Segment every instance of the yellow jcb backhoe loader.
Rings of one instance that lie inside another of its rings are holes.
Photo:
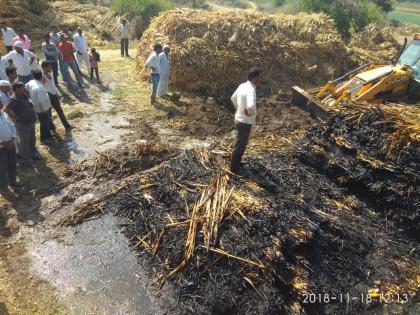
[[[403,98],[407,103],[414,103],[420,92],[420,35],[416,34],[411,42],[407,47],[407,40],[397,56],[394,58],[395,62],[390,65],[386,65],[366,64],[359,67],[334,80],[330,81],[312,94],[311,94],[296,86],[293,87],[292,99],[292,103],[305,109],[318,116],[324,116],[328,113],[328,108],[332,108],[344,100],[348,100],[357,102],[380,103]]]

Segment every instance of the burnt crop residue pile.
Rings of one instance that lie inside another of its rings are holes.
[[[273,311],[291,313],[299,311],[337,313],[349,306],[353,312],[364,308],[360,302],[347,305],[338,303],[324,304],[304,303],[305,292],[341,293],[346,292],[356,295],[378,287],[382,289],[395,289],[395,285],[403,283],[403,290],[411,290],[415,285],[414,265],[415,257],[407,256],[414,244],[406,239],[397,244],[394,240],[401,239],[398,229],[392,226],[384,228],[385,220],[366,203],[311,166],[307,166],[299,160],[299,152],[290,149],[288,153],[269,152],[246,160],[251,166],[241,178],[230,174],[221,148],[213,150],[190,150],[144,173],[129,184],[100,201],[102,211],[110,211],[124,219],[123,231],[131,241],[134,250],[142,254],[138,256],[143,265],[156,277],[156,289],[159,293],[168,286],[175,289],[179,302],[164,307],[182,313],[188,310],[194,313],[252,313],[265,314]],[[394,255],[405,256],[404,264],[398,259]]]

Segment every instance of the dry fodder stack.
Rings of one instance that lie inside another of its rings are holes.
[[[352,64],[345,47],[331,20],[325,14],[267,15],[244,12],[211,12],[192,10],[174,10],[163,13],[154,19],[149,28],[144,34],[138,46],[137,65],[142,77],[147,80],[149,73],[143,64],[151,50],[151,45],[156,42],[172,45],[171,85],[178,89],[189,92],[217,97],[227,96],[234,90],[237,84],[244,80],[247,70],[252,66],[258,66],[263,69],[265,76],[264,92],[275,93],[279,87],[292,85],[300,82],[318,84],[347,70]]]
[[[371,62],[388,64],[392,58],[396,56],[400,48],[400,44],[395,39],[392,34],[392,28],[387,28],[381,29],[372,24],[365,28],[362,32],[352,34],[352,38],[349,44],[350,51],[354,59],[358,63],[364,63]]]

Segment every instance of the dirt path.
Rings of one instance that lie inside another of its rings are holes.
[[[57,133],[55,142],[50,148],[37,144],[42,158],[33,170],[19,168],[19,178],[24,187],[11,200],[1,199],[0,228],[0,314],[154,314],[159,312],[152,297],[146,288],[147,278],[131,252],[128,242],[119,231],[121,222],[113,217],[101,218],[73,228],[57,226],[58,219],[73,212],[75,208],[117,188],[120,180],[141,169],[149,168],[167,159],[180,149],[209,145],[215,138],[223,137],[232,130],[231,115],[213,104],[211,99],[206,102],[192,97],[185,97],[175,101],[163,101],[154,109],[149,103],[149,87],[133,76],[135,64],[133,59],[121,58],[118,50],[101,50],[101,70],[102,84],[85,77],[86,89],[79,91],[69,90],[64,84],[60,85],[63,108],[71,124],[77,127],[71,134],[65,132],[58,119],[54,116]],[[143,155],[149,152],[154,156],[149,158]]]
[[[108,186],[88,177],[81,186],[76,183],[75,175],[71,176],[71,165],[86,164],[104,151],[115,148],[122,142],[122,136],[130,134],[128,118],[130,107],[118,97],[130,84],[125,73],[131,73],[133,60],[120,58],[117,51],[104,49],[101,53],[103,60],[101,66],[103,83],[91,82],[85,78],[87,88],[83,91],[71,91],[62,84],[60,88],[63,98],[63,107],[71,123],[77,127],[72,134],[65,133],[58,119],[54,120],[58,129],[56,142],[50,147],[37,145],[42,157],[33,170],[19,168],[19,176],[24,188],[11,200],[0,199],[1,206],[0,221],[0,314],[80,314],[84,313],[113,314],[120,312],[127,314],[154,313],[150,298],[145,290],[142,291],[141,269],[130,252],[127,242],[118,231],[118,222],[110,218],[93,222],[78,229],[64,229],[54,227],[54,215],[70,209],[66,205],[74,206],[95,196],[84,192],[99,186],[97,192]],[[143,94],[136,94],[136,103],[142,103]],[[92,234],[96,235],[91,241],[87,242]]]

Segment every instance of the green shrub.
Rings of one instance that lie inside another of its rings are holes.
[[[159,12],[170,9],[172,6],[171,2],[167,0],[111,0],[111,6],[116,12],[120,14],[124,14],[128,13],[134,16],[138,15],[142,16],[147,19],[148,19],[159,14]]]
[[[392,5],[393,1],[389,0],[377,0],[373,1],[369,0],[300,0],[301,10],[308,12],[324,12],[333,18],[338,30],[345,38],[349,36],[351,27],[357,31],[358,31],[371,23],[376,23],[384,20],[385,17],[384,10],[392,9]]]

